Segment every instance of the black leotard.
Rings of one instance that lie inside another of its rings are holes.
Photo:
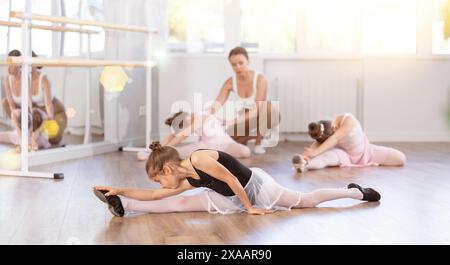
[[[233,157],[225,152],[218,151],[218,157],[217,161],[233,174],[239,181],[244,188],[249,181],[252,174],[252,171]],[[206,187],[211,189],[225,196],[234,196],[235,194],[228,185],[224,182],[202,171],[197,169],[193,166],[195,170],[200,177],[200,180],[189,177],[186,178],[190,184],[195,187]]]

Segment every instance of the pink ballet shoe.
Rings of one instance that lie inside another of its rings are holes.
[[[307,170],[306,167],[308,163],[306,159],[301,155],[299,154],[295,154],[292,159],[292,162],[297,172],[298,173],[302,173],[306,171]]]

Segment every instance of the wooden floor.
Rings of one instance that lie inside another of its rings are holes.
[[[303,191],[324,187],[342,187],[351,181],[378,189],[382,195],[381,203],[362,203],[346,199],[322,204],[319,208],[276,213],[264,216],[250,216],[242,213],[224,216],[205,213],[146,214],[123,218],[112,217],[105,205],[99,202],[90,191],[92,186],[101,184],[134,187],[158,187],[155,183],[147,182],[143,162],[137,162],[134,153],[115,153],[39,167],[32,170],[52,172],[64,172],[66,179],[59,181],[10,177],[0,177],[0,244],[450,244],[450,143],[409,143],[387,144],[405,152],[408,158],[407,166],[403,168],[332,168],[295,175],[290,162],[293,153],[303,149],[307,143],[293,142],[282,142],[277,147],[269,149],[267,154],[243,160],[246,165],[262,167],[282,184]]]

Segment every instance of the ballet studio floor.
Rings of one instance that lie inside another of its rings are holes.
[[[320,205],[314,209],[299,209],[288,212],[279,212],[264,216],[250,216],[246,214],[234,214],[225,216],[199,213],[143,214],[125,218],[113,217],[104,205],[90,192],[93,185],[107,185],[156,188],[158,184],[147,181],[143,162],[137,162],[135,154],[119,152],[33,168],[34,171],[63,172],[66,178],[61,181],[0,176],[0,244],[450,244],[450,236],[450,143],[392,143],[386,144],[404,151],[408,158],[405,168],[334,168],[307,172],[301,175],[295,175],[290,161],[293,153],[303,149],[307,143],[297,142],[282,142],[277,147],[269,149],[266,155],[241,160],[247,165],[260,167],[268,172],[283,185],[302,191],[307,191],[324,187],[342,187],[351,182],[376,188],[383,195],[380,203],[365,203],[345,199]]]

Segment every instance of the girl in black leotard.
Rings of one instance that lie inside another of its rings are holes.
[[[189,159],[181,160],[176,149],[169,146],[162,147],[158,142],[154,142],[150,147],[152,151],[146,163],[146,170],[150,179],[160,183],[161,189],[141,189],[119,188],[100,186],[94,187],[94,193],[99,199],[108,204],[110,211],[117,216],[123,216],[127,213],[136,212],[162,213],[171,212],[205,211],[224,214],[246,211],[249,214],[263,214],[272,212],[276,210],[288,210],[292,208],[301,208],[314,207],[318,204],[326,201],[343,198],[350,198],[368,201],[380,201],[380,194],[371,188],[363,188],[353,182],[343,189],[322,189],[307,193],[302,193],[288,189],[280,185],[269,175],[260,168],[248,168],[227,153],[213,150],[198,150],[192,153]],[[188,190],[200,187],[207,188],[194,195],[174,196]]]

